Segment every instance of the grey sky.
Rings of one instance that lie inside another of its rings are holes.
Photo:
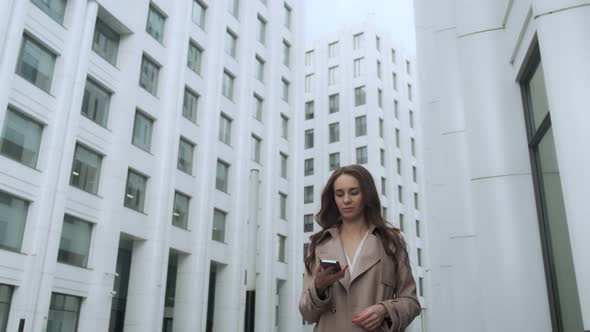
[[[406,50],[413,53],[415,52],[415,42],[413,0],[301,0],[305,2],[305,22],[306,26],[305,39],[308,42],[318,39],[327,33],[338,30],[342,27],[350,25],[358,24],[365,21],[368,14],[373,13],[375,16],[377,26],[389,31],[395,42],[401,42]]]

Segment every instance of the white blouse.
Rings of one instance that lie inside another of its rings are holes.
[[[354,255],[352,263],[345,250],[346,261],[347,259],[348,269],[350,270],[350,274],[352,275],[357,258],[359,255],[361,251],[365,241],[369,233],[369,230],[367,230],[364,236],[358,246]]]

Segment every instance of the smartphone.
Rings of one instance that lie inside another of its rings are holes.
[[[324,269],[326,269],[330,267],[334,267],[335,268],[334,272],[339,272],[341,269],[341,267],[338,261],[337,260],[333,260],[321,259],[320,262],[320,266]]]

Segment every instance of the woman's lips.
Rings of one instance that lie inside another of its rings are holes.
[[[350,212],[354,210],[354,208],[352,207],[348,207],[350,208],[343,208],[343,211],[348,212]]]

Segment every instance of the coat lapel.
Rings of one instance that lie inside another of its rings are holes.
[[[347,264],[347,262],[344,249],[341,241],[339,232],[337,227],[334,227],[328,230],[328,232],[331,236],[331,240],[325,241],[321,247],[318,251],[318,259],[330,259],[337,260],[342,267]],[[349,270],[347,270],[344,277],[338,281],[346,290],[348,292],[350,286],[350,282],[351,278]]]
[[[381,260],[381,244],[379,239],[373,232],[376,226],[372,225],[369,230],[369,234],[366,239],[363,247],[359,253],[355,264],[354,272],[351,277],[350,284],[351,284],[361,275],[368,270],[374,265]]]

